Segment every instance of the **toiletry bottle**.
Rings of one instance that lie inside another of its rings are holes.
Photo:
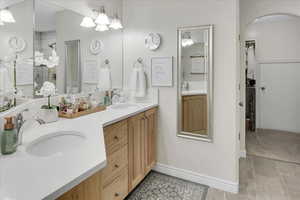
[[[15,152],[17,147],[18,138],[17,137],[17,133],[15,129],[14,128],[13,119],[12,117],[8,117],[4,119],[6,120],[6,122],[4,126],[4,131],[2,132],[1,145],[1,153],[4,155],[11,154]]]
[[[104,105],[107,106],[111,105],[111,101],[110,98],[109,93],[107,90],[105,93],[104,101]]]

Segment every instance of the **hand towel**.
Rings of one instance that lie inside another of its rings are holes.
[[[111,90],[112,88],[112,84],[111,73],[110,68],[100,68],[99,73],[98,85],[97,88],[101,90],[108,91],[106,90]]]
[[[132,73],[131,82],[131,87],[132,95],[135,97],[142,98],[146,96],[147,85],[146,82],[146,75],[144,71],[143,67],[137,67],[139,68],[134,68]]]
[[[3,66],[0,66],[0,95],[4,95],[11,94],[14,92],[13,81],[12,83],[11,76],[9,74],[9,72],[7,68]]]

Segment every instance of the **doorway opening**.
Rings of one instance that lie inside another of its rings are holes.
[[[246,70],[245,68],[246,86],[246,121],[246,146],[247,154],[257,156],[294,163],[300,163],[300,92],[300,36],[300,17],[291,15],[281,14],[275,14],[258,18],[248,25],[244,36],[245,40],[245,58]]]

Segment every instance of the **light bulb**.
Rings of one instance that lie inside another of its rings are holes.
[[[4,9],[0,11],[0,18],[2,21],[3,22],[10,23],[14,23],[16,22],[12,14],[9,10],[5,9]]]
[[[110,30],[109,29],[107,25],[105,24],[99,24],[101,25],[97,25],[95,29],[97,31],[102,32]]]
[[[4,24],[2,20],[0,18],[0,26],[4,26]]]
[[[90,17],[84,17],[80,25],[80,26],[84,27],[89,28],[95,27],[96,25],[92,18]]]
[[[106,15],[104,7],[102,5],[101,10],[98,16],[95,21],[96,24],[103,25],[108,25],[110,24],[109,19],[110,18]]]
[[[121,23],[120,18],[119,20],[116,16],[112,21],[109,27],[116,30],[118,29],[122,29],[123,27]]]

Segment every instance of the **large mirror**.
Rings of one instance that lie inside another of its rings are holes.
[[[122,78],[123,32],[121,28],[117,29],[111,28],[107,25],[106,29],[97,27],[95,22],[99,13],[103,12],[111,18],[122,15],[122,0],[90,1],[94,3],[89,5],[88,1],[82,1],[82,8],[78,8],[76,3],[53,0],[35,0],[35,48],[34,86],[35,92],[35,96],[39,96],[38,91],[46,80],[55,84],[57,89],[58,94],[71,93],[92,93],[98,89],[122,88]],[[103,80],[102,68],[108,68],[109,72],[110,80]],[[87,15],[89,20],[83,20]]]
[[[80,1],[45,0],[16,0],[12,1],[0,0],[0,112],[5,111],[32,98],[39,98],[44,96],[39,92],[45,82],[50,82],[54,84],[56,88],[56,94],[77,93],[89,94],[101,90],[100,91],[123,87],[123,41],[122,12],[122,0]],[[99,19],[100,16],[106,16],[106,18]]]
[[[178,136],[183,137],[202,140],[212,142],[213,136],[212,126],[213,120],[213,40],[213,25],[208,25],[206,26],[180,28],[178,31],[178,82],[178,129],[179,127]]]
[[[0,1],[0,74],[0,111],[6,110],[10,107],[20,103],[22,97],[32,98],[33,94],[33,52],[34,52],[33,43],[34,1],[32,0],[17,0],[15,1]],[[12,96],[17,96],[20,101],[16,102]]]

